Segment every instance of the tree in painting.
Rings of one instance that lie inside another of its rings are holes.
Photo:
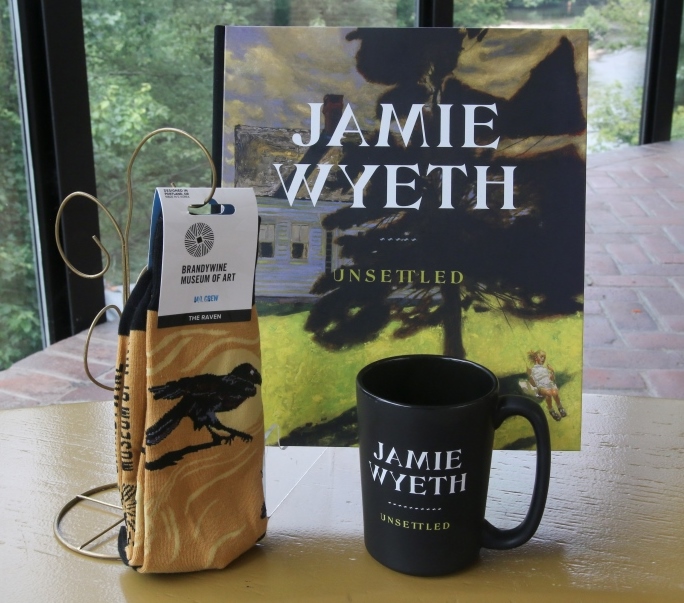
[[[416,125],[410,139],[390,137],[388,146],[378,146],[379,130],[364,135],[368,147],[350,141],[343,144],[343,163],[353,182],[363,173],[365,164],[415,166],[403,171],[403,186],[396,186],[398,210],[386,208],[388,171],[377,170],[364,190],[364,209],[348,206],[325,217],[323,227],[343,233],[337,239],[346,270],[364,274],[390,269],[395,276],[387,282],[347,279],[340,270],[319,276],[311,291],[319,296],[305,324],[319,345],[332,351],[374,340],[390,324],[395,338],[406,338],[427,327],[442,327],[445,355],[464,357],[463,322],[466,311],[501,311],[514,317],[541,318],[571,314],[582,311],[583,277],[583,233],[585,170],[581,144],[587,126],[577,85],[573,45],[561,36],[556,47],[535,59],[528,77],[510,98],[500,98],[459,80],[459,60],[464,52],[475,52],[491,32],[484,30],[433,30],[421,30],[422,38],[408,48],[401,31],[352,31],[346,38],[361,42],[356,57],[357,70],[367,81],[387,87],[377,100],[378,119],[384,105],[391,104],[403,124],[413,104],[423,103],[424,130]],[[481,106],[470,120],[481,124],[493,119],[493,127],[476,126],[473,146],[464,146],[465,105],[496,105],[496,115]],[[438,146],[443,105],[452,105],[449,131],[451,148]],[[515,166],[513,187],[514,209],[503,209],[505,201],[504,166]],[[484,178],[491,184],[478,183],[478,166],[488,166]],[[478,186],[486,189],[486,210],[478,201]],[[349,182],[339,173],[335,187],[349,188]],[[428,166],[462,166],[429,170]]]

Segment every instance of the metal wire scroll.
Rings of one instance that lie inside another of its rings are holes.
[[[93,195],[83,192],[73,192],[64,199],[59,207],[55,223],[55,237],[59,253],[66,264],[75,274],[84,278],[93,279],[102,277],[109,269],[112,258],[97,236],[92,236],[93,240],[105,257],[105,266],[100,272],[93,274],[87,274],[77,269],[67,257],[61,243],[60,228],[63,213],[68,203],[75,197],[84,197],[95,203],[105,214],[113,225],[121,244],[122,268],[122,287],[123,305],[127,302],[130,292],[130,275],[129,236],[133,212],[132,168],[135,160],[147,141],[158,134],[167,133],[174,133],[187,137],[200,147],[209,163],[212,175],[212,183],[210,191],[203,203],[189,206],[193,208],[199,208],[207,205],[213,196],[217,187],[217,172],[209,151],[199,140],[190,134],[180,129],[165,127],[153,131],[145,135],[134,151],[128,163],[126,178],[127,188],[127,213],[126,222],[123,230],[109,210]],[[93,329],[106,310],[113,309],[120,314],[120,310],[114,305],[104,307],[94,319],[88,331],[83,360],[85,373],[91,381],[103,389],[113,391],[113,387],[102,384],[93,377],[88,369],[87,356],[88,348]]]

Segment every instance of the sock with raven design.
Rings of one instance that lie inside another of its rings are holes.
[[[260,342],[256,309],[252,308],[250,320],[240,322],[197,324],[159,328],[157,322],[159,299],[163,226],[157,224],[152,256],[150,298],[146,305],[145,346],[146,390],[145,429],[141,439],[142,455],[137,471],[133,538],[125,548],[125,559],[140,572],[180,572],[223,567],[255,544],[265,533],[267,524],[262,479],[264,444],[261,384]]]

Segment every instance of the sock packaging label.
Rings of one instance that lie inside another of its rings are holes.
[[[164,237],[158,323],[159,328],[183,325],[247,321],[251,315],[258,231],[258,212],[255,194],[252,188],[217,188],[211,201],[211,213],[202,215],[190,214],[188,205],[202,205],[210,192],[209,188],[160,188],[156,188],[152,223],[154,228],[159,211],[163,214]]]

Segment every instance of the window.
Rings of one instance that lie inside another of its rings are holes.
[[[332,273],[333,251],[333,232],[328,229],[325,233],[325,273],[328,274]]]
[[[306,260],[308,259],[309,245],[309,225],[305,224],[293,224],[291,226],[291,259]]]
[[[20,99],[21,124],[27,165],[23,201],[29,205],[33,232],[37,288],[39,295],[43,342],[52,343],[88,328],[105,303],[101,278],[83,279],[69,270],[60,256],[55,239],[55,226],[60,203],[69,194],[78,191],[94,194],[95,188],[80,0],[63,0],[58,4],[44,0],[20,1],[12,0],[10,4],[11,24],[17,50],[17,92]],[[82,197],[70,202],[58,225],[62,247],[78,269],[86,274],[95,275],[102,270],[102,257],[91,237],[99,235],[97,207]],[[26,280],[21,284],[28,288],[31,284]]]
[[[5,369],[15,361],[41,348],[43,344],[35,275],[35,259],[32,240],[22,137],[22,127],[17,86],[17,72],[14,57],[10,24],[9,3],[0,3],[0,183],[0,258],[0,331],[3,335],[0,345],[0,370]]]
[[[275,255],[275,224],[262,223],[260,226],[259,241],[259,252],[258,254],[259,258],[273,258]]]

